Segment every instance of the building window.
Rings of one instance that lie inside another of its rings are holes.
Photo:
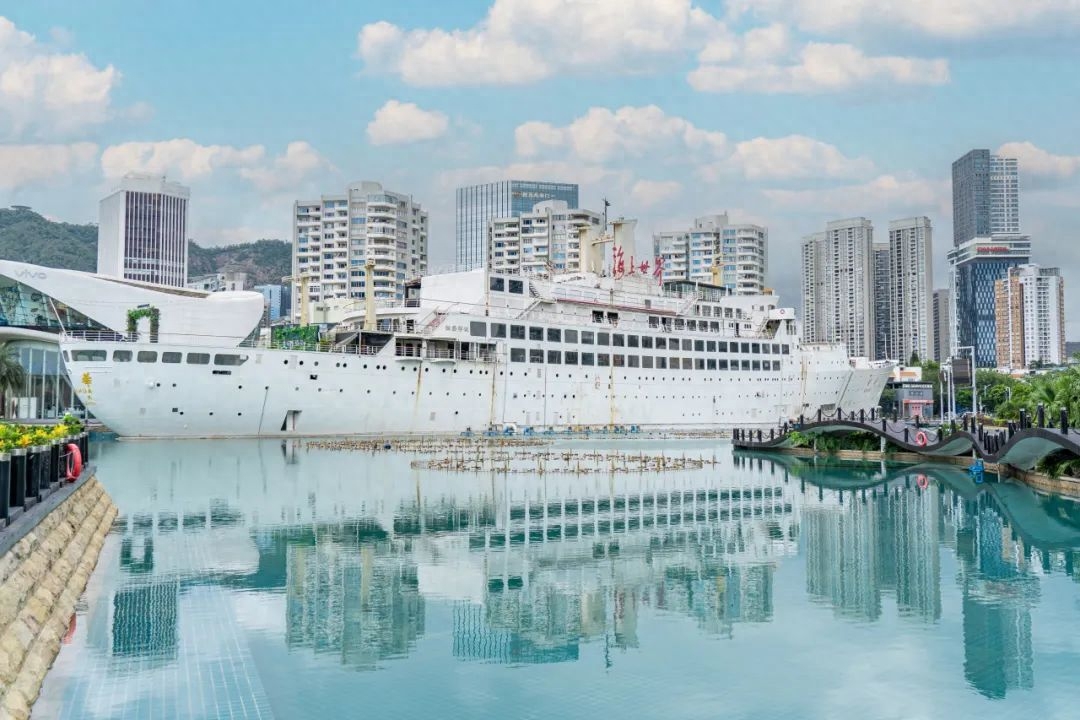
[[[654,365],[654,361],[652,356],[645,355],[641,357],[642,369],[653,369]]]
[[[544,336],[543,328],[537,327],[529,327],[529,339],[536,341],[542,341]]]
[[[655,358],[656,364],[656,369],[667,369],[667,358],[665,357],[659,356]]]
[[[547,341],[552,342],[561,342],[561,332],[559,328],[547,328]]]
[[[561,352],[556,350],[548,350],[547,353],[547,364],[561,364]]]
[[[486,337],[487,333],[486,323],[477,321],[470,321],[470,335],[474,337]]]
[[[612,337],[612,345],[618,347],[625,347],[625,337],[621,334],[614,334]]]
[[[613,354],[613,363],[614,367],[625,367],[625,356],[621,354]]]
[[[655,345],[656,349],[667,349],[667,342],[666,338],[660,337],[655,338]]]
[[[563,338],[566,343],[577,343],[578,339],[578,330],[567,329],[563,331]]]
[[[581,331],[581,338],[580,340],[581,344],[592,345],[594,344],[594,331]]]
[[[525,326],[519,325],[511,325],[510,330],[510,335],[511,339],[525,339],[526,336],[525,331]]]
[[[575,351],[564,351],[564,364],[569,365],[578,365],[578,353]]]
[[[513,294],[523,294],[523,281],[519,280],[515,280],[511,279],[509,282],[509,292]]]
[[[717,348],[718,352],[728,352],[728,343],[725,341],[717,341]]]
[[[581,353],[581,366],[594,366],[594,353]]]
[[[605,332],[598,332],[597,335],[597,344],[602,346],[606,346],[610,345],[610,337],[609,333]]]
[[[610,358],[609,354],[605,353],[600,353],[597,357],[597,365],[602,367],[606,367],[610,366]]]
[[[692,341],[688,339],[683,339],[681,342],[681,348],[683,352],[688,352],[692,350]]]
[[[640,367],[640,360],[639,356],[633,355],[627,356],[627,361],[628,367],[632,368],[636,368]]]
[[[705,343],[701,340],[694,340],[694,350],[698,352],[704,352],[705,348]]]
[[[502,323],[492,323],[490,328],[491,332],[491,336],[494,338],[506,338],[506,325]]]
[[[543,363],[543,350],[539,349],[529,349],[529,362],[535,364],[539,363]]]
[[[511,362],[520,363],[525,363],[525,348],[511,348],[510,353],[510,358]]]
[[[641,336],[641,347],[645,349],[653,349],[653,338],[650,336]]]
[[[491,291],[496,291],[500,292],[504,291],[505,287],[505,282],[504,278],[498,277],[491,277],[489,286]]]

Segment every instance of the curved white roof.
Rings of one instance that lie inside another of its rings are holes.
[[[262,319],[264,299],[261,293],[246,291],[212,293],[150,284],[76,271],[50,268],[0,259],[0,275],[25,285],[64,304],[117,333],[126,333],[128,311],[146,305],[159,309],[159,341],[194,345],[235,344],[246,338]],[[142,331],[146,331],[146,321],[142,322]]]

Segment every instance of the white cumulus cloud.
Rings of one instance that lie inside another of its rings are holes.
[[[375,145],[401,144],[435,139],[444,135],[448,128],[449,122],[447,116],[441,112],[424,110],[413,103],[404,103],[397,100],[389,100],[375,112],[373,119],[367,126],[367,134],[370,142]]]
[[[305,179],[322,170],[331,170],[333,165],[306,141],[295,141],[288,144],[285,153],[275,157],[268,163],[239,169],[240,175],[250,181],[261,192],[275,192],[298,187]]]
[[[363,27],[358,36],[358,53],[370,71],[395,73],[410,85],[439,86],[531,83],[562,71],[605,68],[619,72],[646,69],[652,61],[685,52],[687,44],[699,44],[698,38],[719,21],[685,0],[495,0],[483,21],[468,29],[427,29],[405,30],[383,20]]]
[[[658,181],[642,179],[635,182],[630,189],[629,200],[630,206],[634,208],[649,209],[663,204],[675,197],[682,191],[683,185],[677,181]]]
[[[951,201],[950,182],[886,174],[858,184],[816,189],[789,190],[785,189],[765,189],[761,193],[775,205],[783,208],[829,214],[839,217],[853,216],[881,212],[898,213],[912,211],[923,213],[935,211],[943,215],[948,214]]]
[[[997,154],[1007,157],[1017,158],[1021,175],[1031,175],[1062,179],[1069,178],[1080,172],[1080,156],[1054,154],[1037,146],[1029,141],[1006,143],[997,150]]]
[[[756,138],[736,144],[731,159],[747,178],[752,180],[826,177],[835,178],[864,176],[873,171],[874,163],[867,158],[849,158],[833,145],[806,136],[792,135],[779,138]]]
[[[102,171],[106,178],[118,178],[129,172],[136,172],[164,175],[183,182],[188,182],[206,176],[219,169],[254,167],[264,158],[265,148],[259,144],[241,148],[225,145],[202,145],[190,139],[179,138],[154,142],[129,142],[111,146],[103,151],[101,159]]]
[[[87,142],[69,144],[13,145],[0,145],[0,190],[17,190],[28,185],[53,180],[57,178],[91,170],[94,166],[98,152],[97,145]]]
[[[97,67],[83,54],[56,52],[38,42],[34,36],[18,29],[8,18],[0,16],[0,135],[19,137],[27,134],[46,136],[55,133],[64,134],[103,122],[109,118],[112,92],[119,81],[120,74],[113,66]]]

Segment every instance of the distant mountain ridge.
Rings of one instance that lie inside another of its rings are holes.
[[[0,209],[0,258],[50,267],[92,272],[96,270],[98,227],[93,224],[75,224],[52,221],[24,206]],[[192,241],[189,245],[189,277],[225,272],[239,271],[248,273],[250,285],[278,283],[291,272],[291,244],[285,241],[273,239],[261,239],[254,242],[221,247],[203,247]]]

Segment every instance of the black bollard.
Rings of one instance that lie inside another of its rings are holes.
[[[0,453],[0,520],[5,521],[9,518],[10,512],[10,473],[11,465],[9,453]]]
[[[762,442],[762,436],[763,438],[762,432],[763,431],[759,429],[757,439],[759,443]]]
[[[1022,408],[1019,412],[1019,430],[1023,430],[1027,428],[1027,413],[1026,408]]]
[[[27,452],[25,448],[16,448],[11,451],[10,494],[10,508],[23,508],[26,504],[26,458]]]
[[[27,448],[26,463],[26,468],[24,481],[25,491],[25,497],[28,505],[32,501],[36,501],[38,494],[38,479],[40,460],[37,446],[32,446]]]
[[[1037,407],[1037,427],[1041,429],[1045,428],[1045,407],[1041,402]]]
[[[884,433],[887,429],[887,422],[885,418],[882,418],[881,421],[882,430]]]
[[[920,422],[921,420],[921,416],[917,414],[916,414],[914,418],[915,422],[915,426],[918,430],[921,426]]]
[[[1062,434],[1067,434],[1069,429],[1068,420],[1068,413],[1067,408],[1063,407],[1060,410],[1060,430]]]
[[[950,421],[951,423],[951,432],[955,434],[957,432],[957,428],[956,424],[955,419],[954,419]]]
[[[774,429],[770,428],[770,435],[769,437],[770,441],[774,439],[775,437],[774,433]]]
[[[819,407],[817,413],[817,420],[819,423],[822,421],[823,411],[822,413],[822,408]]]
[[[804,415],[800,414],[799,419],[799,427],[801,428],[805,423]]]
[[[876,412],[876,408],[871,408],[870,413],[870,417],[871,421],[874,421],[875,419]]]
[[[908,438],[909,434],[909,428],[905,427],[903,431],[903,439],[906,444],[910,438]]]
[[[63,479],[64,475],[64,468],[61,467],[61,440],[52,440],[50,447],[50,462],[49,460],[50,472],[48,479],[51,487],[55,488]]]

